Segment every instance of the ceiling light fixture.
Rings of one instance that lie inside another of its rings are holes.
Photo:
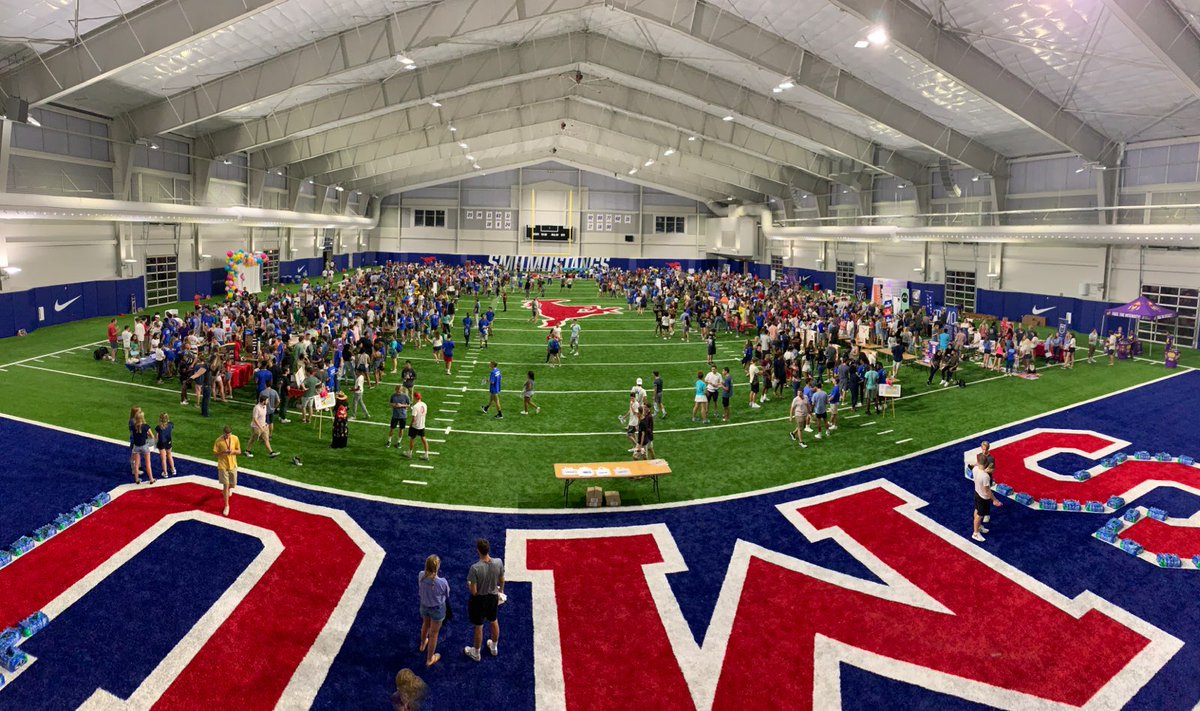
[[[466,160],[473,162],[475,161],[475,157],[474,157],[470,155],[465,156]]]
[[[885,44],[888,40],[888,35],[886,30],[882,26],[872,29],[867,36],[867,40],[873,45],[880,45]]]
[[[435,108],[439,108],[443,106],[440,102],[435,99],[431,101],[431,106]]]
[[[41,127],[41,125],[37,118],[30,113],[27,117],[27,123],[35,127]]]
[[[697,140],[697,137],[693,135],[686,139],[690,142],[693,142]]]
[[[469,145],[464,142],[461,142],[458,144],[460,148],[464,149],[468,149]]]
[[[772,91],[777,94],[783,92],[783,89],[779,87],[775,87]]]
[[[449,131],[453,133],[456,132],[457,132],[457,128],[452,125],[449,126]]]
[[[633,175],[637,173],[637,168],[632,168],[634,169],[630,169],[628,172],[629,175]]]
[[[482,170],[482,168],[477,163],[473,165],[473,168],[477,170]]]
[[[398,54],[394,56],[398,62],[407,66],[414,66],[416,61],[402,54]]]
[[[7,267],[0,268],[0,272],[7,276],[19,273],[22,271],[20,267],[12,266],[5,266]]]
[[[1083,165],[1079,167],[1074,171],[1077,174],[1084,172],[1087,168],[1089,166]]]
[[[869,48],[870,44],[869,40],[861,39],[855,42],[854,47],[860,49]]]
[[[649,167],[654,164],[655,161],[652,159],[648,159],[650,160],[645,161],[643,165],[643,167]]]
[[[339,193],[344,191],[345,189],[343,186],[339,185],[335,187],[335,191],[339,192]]]
[[[794,88],[795,85],[793,81],[789,79],[785,80],[785,81],[778,85],[778,88],[785,90],[789,89]]]
[[[725,115],[722,120],[727,122],[731,121],[735,120],[734,119],[733,115]]]
[[[971,179],[972,182],[979,182],[981,176],[977,175],[973,175]]]
[[[153,150],[159,150],[160,147],[158,143],[152,141],[149,145],[149,147]]]
[[[676,152],[674,148],[669,148],[664,152],[664,156],[669,156],[673,155]]]

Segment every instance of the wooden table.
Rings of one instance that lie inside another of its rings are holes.
[[[568,504],[569,488],[575,481],[603,481],[651,478],[656,496],[660,502],[659,477],[670,474],[671,470],[664,459],[634,461],[590,463],[555,463],[555,477],[564,482],[564,507]]]

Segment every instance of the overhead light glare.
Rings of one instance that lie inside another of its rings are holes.
[[[637,168],[632,168],[634,169],[630,169],[628,172],[629,175],[633,175],[637,173]]]
[[[664,156],[669,156],[673,155],[676,152],[674,148],[669,148],[664,152]]]
[[[733,115],[725,115],[722,120],[727,122],[735,120]]]
[[[785,90],[789,89],[794,88],[795,85],[793,81],[789,79],[779,84],[778,88]]]
[[[457,132],[457,128],[452,125],[449,126],[449,131],[453,133]]]
[[[157,142],[151,142],[149,147],[153,150],[159,150],[160,146]]]
[[[1087,168],[1087,166],[1079,166],[1074,172],[1077,174],[1084,172]]]
[[[775,87],[772,91],[777,94],[783,92],[783,89],[779,87]]]
[[[885,44],[888,40],[888,32],[882,27],[875,27],[867,36],[867,40],[873,45],[880,45]]]
[[[464,142],[461,142],[458,144],[460,148],[464,149],[468,149],[469,145]]]
[[[693,142],[697,140],[697,137],[693,135],[691,136],[689,136],[687,140],[690,142]]]
[[[439,108],[443,106],[440,102],[435,99],[431,101],[431,106],[435,108]]]
[[[416,61],[402,54],[397,54],[395,57],[398,62],[407,66],[414,66]]]
[[[7,266],[0,269],[5,275],[10,275],[19,273],[22,271],[20,267],[12,266]]]
[[[923,272],[925,267],[921,266],[917,266],[919,267],[914,267],[913,271],[916,272]]]
[[[855,42],[854,47],[860,49],[868,48],[871,43],[867,40],[861,39]]]
[[[482,170],[479,164],[477,164],[477,163],[473,165],[473,168],[477,170]]]
[[[650,160],[645,161],[643,165],[643,167],[649,167],[653,165],[655,161],[652,159],[648,159]]]
[[[999,273],[995,272],[991,272],[987,274],[987,277],[992,278],[997,278],[1000,276]]]
[[[345,189],[343,186],[339,185],[335,187],[335,191],[339,192],[339,193],[344,191]]]
[[[472,155],[469,155],[465,156],[466,160],[473,162],[475,161],[475,157],[471,156]]]
[[[37,127],[41,127],[41,125],[37,118],[31,114],[27,118],[28,124]]]
[[[979,182],[980,178],[980,176],[979,175],[975,175],[971,177],[972,182]]]

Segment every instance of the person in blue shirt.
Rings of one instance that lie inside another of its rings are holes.
[[[488,404],[480,408],[485,415],[489,412],[490,407],[494,404],[496,407],[495,419],[503,419],[503,416],[499,396],[501,391],[502,379],[501,372],[496,361],[490,361],[491,370],[488,378],[489,396]]]
[[[451,337],[448,333],[444,339],[442,345],[443,360],[446,368],[446,374],[450,376],[453,357],[453,353],[455,344]]]
[[[259,369],[255,372],[254,377],[256,385],[257,394],[261,395],[264,390],[272,383],[273,376],[265,360],[260,365]]]
[[[842,389],[838,377],[834,376],[832,380],[833,385],[828,398],[828,429],[832,431],[837,429],[837,411],[842,398]]]
[[[338,389],[338,370],[337,366],[331,364],[326,370],[326,379],[328,390],[335,393]]]
[[[464,336],[464,346],[469,348],[470,336],[474,322],[469,312],[463,316],[462,321]]]
[[[733,392],[733,381],[728,367],[724,367],[722,373],[722,382],[721,391],[722,405],[724,413],[723,418],[723,422],[729,422],[729,410],[730,402]]]
[[[480,319],[478,326],[481,344],[480,348],[485,350],[488,346],[488,342],[490,334],[490,328],[491,318],[485,317]]]

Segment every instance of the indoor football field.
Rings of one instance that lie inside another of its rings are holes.
[[[513,292],[505,312],[499,299],[480,303],[497,311],[488,348],[480,349],[477,331],[465,345],[460,327],[455,330],[457,345],[451,376],[434,360],[431,347],[408,344],[402,354],[417,370],[416,387],[429,407],[430,460],[405,460],[395,448],[388,448],[389,398],[400,381],[389,361],[383,382],[364,395],[371,417],[351,421],[348,449],[330,450],[330,422],[302,424],[293,403],[291,423],[277,425],[272,445],[286,456],[242,460],[244,466],[303,484],[413,501],[491,507],[562,508],[563,494],[552,464],[628,460],[629,442],[617,417],[627,411],[629,392],[639,377],[650,391],[655,369],[663,377],[666,418],[656,418],[656,456],[667,460],[673,473],[661,479],[661,502],[683,502],[779,487],[908,455],[973,434],[1164,377],[1161,359],[1129,360],[1111,368],[1099,354],[1095,366],[1080,362],[1073,371],[1044,366],[1037,381],[1006,377],[967,363],[958,371],[967,388],[927,385],[927,369],[910,363],[900,369],[901,397],[883,415],[843,407],[839,429],[824,441],[807,437],[804,451],[788,438],[790,387],[755,410],[748,407],[748,386],[740,363],[746,336],[718,335],[715,363],[735,376],[729,422],[693,423],[691,414],[697,369],[707,373],[706,344],[696,328],[685,343],[679,330],[669,341],[655,335],[653,315],[631,313],[624,300],[598,297],[593,281],[580,280],[569,290],[551,280],[542,299],[542,320],[533,324],[522,294]],[[133,375],[120,363],[94,360],[93,352],[105,337],[106,318],[40,329],[24,338],[0,340],[0,413],[103,437],[123,439],[131,406],[138,404],[152,421],[165,411],[175,423],[175,452],[210,460],[212,443],[226,423],[247,442],[254,390],[245,386],[228,404],[213,400],[209,419],[202,418],[194,396],[181,408],[177,378],[156,385],[153,371]],[[566,326],[560,368],[546,364],[546,328],[574,318],[581,326],[580,355],[570,355]],[[503,421],[479,411],[488,401],[487,377],[494,359],[503,373]],[[657,502],[649,481],[610,484],[627,506]],[[521,392],[529,370],[535,374],[537,414],[522,415]],[[114,486],[131,478],[126,457],[94,464],[111,475]],[[584,486],[571,488],[569,506],[583,506]],[[1183,350],[1182,366],[1200,365],[1195,351]]]

